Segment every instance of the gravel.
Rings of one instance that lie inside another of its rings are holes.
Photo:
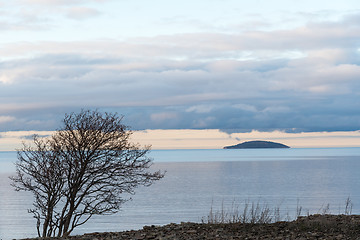
[[[186,223],[176,224],[172,223],[164,226],[146,226],[139,230],[119,232],[114,232],[94,233],[75,236],[71,236],[64,238],[46,238],[44,239],[73,240],[149,240],[206,240],[210,239],[219,240],[226,239],[230,240],[235,239],[319,239],[356,239],[360,240],[360,215],[312,215],[305,217],[299,217],[297,220],[289,222],[279,222],[268,224],[228,223],[229,224],[214,224]]]

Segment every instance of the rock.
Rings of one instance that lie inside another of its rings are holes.
[[[171,224],[163,226],[146,226],[140,230],[134,231],[99,233],[86,234],[81,236],[72,236],[65,238],[47,238],[55,240],[82,240],[86,239],[91,240],[184,240],[198,240],[202,239],[211,240],[246,239],[250,240],[255,239],[323,239],[360,239],[360,216],[356,215],[349,216],[341,215],[313,215],[306,217],[299,217],[296,221],[288,222],[280,222],[268,224],[243,224],[239,223],[219,224],[209,224],[191,223]]]

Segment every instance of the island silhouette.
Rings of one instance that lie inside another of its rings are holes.
[[[224,149],[246,149],[263,148],[290,148],[289,146],[279,143],[268,141],[248,141],[235,145],[229,146],[225,146]]]

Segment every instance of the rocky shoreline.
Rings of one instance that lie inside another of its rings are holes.
[[[163,226],[146,226],[140,230],[117,232],[93,233],[76,236],[72,236],[65,238],[46,238],[54,240],[56,239],[83,240],[209,240],[220,240],[227,239],[231,240],[240,239],[301,239],[354,239],[360,240],[360,215],[312,215],[305,217],[299,217],[297,220],[289,222],[279,222],[268,224],[243,224],[239,223],[219,224],[208,224],[192,223],[170,224]]]

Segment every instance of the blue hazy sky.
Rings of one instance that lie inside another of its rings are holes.
[[[326,0],[255,0],[251,1],[231,0],[184,0],[180,1],[158,0],[20,0],[0,1],[0,131],[35,130],[54,130],[64,114],[84,108],[97,108],[104,111],[114,111],[125,115],[125,122],[136,129],[230,129],[227,131],[269,131],[278,130],[294,132],[329,131],[352,131],[360,129],[360,0],[330,1]]]

